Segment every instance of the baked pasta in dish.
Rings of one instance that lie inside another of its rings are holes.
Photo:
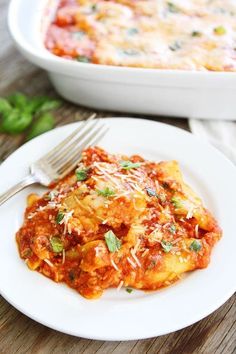
[[[54,185],[52,189],[41,197],[34,195],[29,196],[23,225],[16,235],[20,255],[30,269],[35,270],[57,282],[63,282],[75,289],[83,296],[89,299],[99,298],[105,289],[127,287],[138,289],[153,290],[168,286],[177,280],[186,272],[207,267],[213,246],[221,238],[221,230],[214,218],[194,192],[184,183],[177,161],[150,162],[136,155],[129,158],[121,155],[112,155],[97,147],[92,147],[83,152],[82,159],[76,170]]]
[[[198,70],[225,71],[236,71],[236,2],[231,0],[135,0],[60,0],[55,16],[46,33],[45,44],[46,48],[54,54],[65,58],[77,60],[81,62],[120,66],[169,69]]]

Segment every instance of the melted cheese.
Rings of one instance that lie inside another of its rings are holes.
[[[108,65],[154,68],[194,70],[230,71],[236,71],[236,2],[231,0],[175,0],[171,1],[163,0],[124,0],[102,1],[87,0],[67,1],[63,0],[58,10],[54,21],[49,27],[45,41],[46,47],[55,54],[70,59]]]

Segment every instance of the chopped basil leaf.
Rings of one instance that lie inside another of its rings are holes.
[[[134,168],[138,168],[142,165],[139,163],[134,163],[130,161],[120,161],[120,164],[123,169],[128,170]]]
[[[202,33],[198,31],[194,31],[191,33],[192,37],[201,37],[202,35]]]
[[[137,28],[129,28],[127,31],[128,35],[134,35],[138,33],[139,32]]]
[[[56,217],[56,223],[59,224],[60,224],[64,217],[64,213],[60,212],[59,212]]]
[[[179,8],[173,3],[171,2],[167,2],[168,11],[172,13],[178,13],[179,12]]]
[[[176,41],[170,45],[169,48],[171,51],[176,51],[180,49],[181,49],[181,44],[177,41]]]
[[[196,240],[194,240],[191,244],[189,248],[190,248],[190,250],[197,252],[201,249],[202,246],[201,245],[200,241]]]
[[[161,245],[165,253],[171,252],[169,251],[171,250],[173,246],[171,245],[173,244],[167,241],[163,241],[165,240],[161,241]]]
[[[91,6],[91,9],[94,13],[97,9],[97,5],[95,4]]]
[[[85,63],[89,63],[90,61],[90,59],[86,56],[81,55],[76,58],[77,60],[77,61]]]
[[[133,292],[133,289],[129,288],[126,288],[126,292],[130,293],[129,294]]]
[[[214,33],[217,35],[222,35],[226,34],[226,30],[223,26],[219,26],[214,28]]]
[[[77,169],[75,172],[76,176],[78,181],[83,181],[87,179],[88,177],[88,172],[87,174],[88,170],[86,169]]]
[[[98,195],[102,196],[107,198],[115,195],[115,192],[111,190],[107,187],[105,189],[101,190],[97,190]]]
[[[109,230],[111,231],[106,232],[105,235],[104,235],[107,246],[110,252],[113,252],[111,253],[118,251],[121,247],[121,242],[116,236],[113,232],[113,231]]]
[[[146,189],[147,193],[150,197],[158,197],[158,195],[155,190],[154,190],[151,188],[147,187]]]
[[[56,236],[55,236],[51,238],[50,241],[53,251],[53,252],[58,253],[62,252],[63,248],[64,250],[63,244],[60,238]]]
[[[123,53],[126,55],[131,56],[135,56],[140,54],[141,53],[137,50],[130,48],[128,49],[123,50]]]
[[[148,264],[147,270],[148,270],[152,269],[156,266],[157,262],[156,260],[152,259],[149,265]]]
[[[175,234],[176,230],[176,226],[173,224],[172,223],[169,229],[172,234]]]
[[[178,198],[174,197],[172,197],[171,202],[174,206],[176,209],[183,207],[182,206],[181,202]]]

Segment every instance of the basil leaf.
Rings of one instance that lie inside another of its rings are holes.
[[[113,252],[111,253],[118,251],[121,247],[121,242],[116,236],[113,232],[113,231],[109,230],[111,231],[106,232],[105,235],[104,235],[107,246],[110,252]]]
[[[146,189],[147,193],[150,197],[158,197],[158,195],[155,190],[154,190],[151,188],[147,187]]]
[[[191,37],[201,37],[202,35],[202,33],[198,31],[193,31],[191,35],[193,36]]]
[[[45,102],[38,108],[38,109],[36,113],[38,114],[48,111],[52,110],[57,109],[61,106],[61,101],[57,100],[49,100]]]
[[[173,3],[171,2],[167,2],[168,11],[172,13],[178,13],[179,12],[179,8]]]
[[[41,134],[50,130],[54,127],[55,121],[53,116],[49,113],[45,113],[42,115],[33,123],[31,128],[27,136],[27,140],[29,140]]]
[[[133,292],[133,289],[131,288],[126,288],[126,292],[130,293],[129,294]]]
[[[189,248],[191,250],[196,252],[200,251],[202,246],[201,245],[200,241],[196,240],[194,240],[191,244]]]
[[[29,102],[27,98],[24,94],[17,92],[14,93],[8,97],[9,102],[16,108],[21,109],[19,110],[24,110],[26,109]]]
[[[87,179],[88,177],[87,169],[77,169],[75,172],[77,180],[79,181],[83,181]]]
[[[60,212],[59,212],[56,217],[56,223],[59,224],[60,224],[64,217],[64,213]]]
[[[176,198],[177,197],[172,197],[171,202],[174,206],[176,209],[181,208],[182,207],[182,203],[181,203],[180,199]]]
[[[127,30],[127,34],[130,35],[134,35],[138,33],[139,32],[137,28],[130,28]]]
[[[171,51],[176,51],[180,49],[181,49],[181,44],[177,41],[176,41],[170,45],[169,48]]]
[[[78,56],[76,60],[80,62],[87,63],[91,62],[90,61],[89,57],[81,55],[82,56]]]
[[[170,224],[172,225],[169,227],[170,232],[173,234],[177,233],[176,232],[176,226],[174,224]]]
[[[4,98],[0,98],[0,113],[3,114],[9,114],[9,113],[12,109],[12,107],[8,101],[8,100]]]
[[[33,114],[39,114],[43,112],[58,108],[60,107],[61,103],[61,101],[59,100],[53,99],[46,96],[37,96],[39,97],[34,97],[29,100],[28,104],[26,109]]]
[[[170,252],[173,246],[171,245],[173,244],[167,241],[163,241],[165,240],[161,241],[161,245],[165,253],[166,253]]]
[[[108,198],[108,197],[116,195],[115,194],[115,192],[111,190],[107,187],[105,189],[101,190],[97,190],[98,195]]]
[[[122,168],[126,170],[128,170],[134,168],[138,168],[142,165],[139,163],[134,163],[130,161],[120,161],[119,163]]]
[[[62,251],[64,248],[62,241],[59,237],[55,236],[53,237],[51,237],[50,242],[53,252],[58,253],[62,252]]]
[[[23,112],[18,109],[14,108],[9,112],[4,113],[2,118],[1,127],[1,131],[11,134],[17,134],[22,132],[26,129],[28,128],[32,121],[32,116],[31,114],[27,112]]]
[[[137,50],[130,48],[123,50],[123,54],[127,55],[128,56],[136,56],[140,54],[141,53]]]

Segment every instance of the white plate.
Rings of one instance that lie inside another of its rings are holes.
[[[86,338],[108,340],[126,340],[146,338],[165,334],[188,326],[208,315],[224,303],[236,290],[235,277],[236,261],[235,252],[236,248],[235,225],[236,195],[236,169],[222,154],[209,145],[204,143],[185,131],[163,124],[139,119],[113,118],[105,120],[111,130],[99,145],[110,151],[130,154],[135,153],[156,161],[163,159],[175,159],[179,161],[186,180],[204,200],[205,204],[215,215],[224,231],[223,237],[213,250],[211,262],[208,268],[190,273],[183,280],[168,288],[159,291],[147,293],[136,290],[130,294],[125,291],[107,290],[101,300],[86,300],[73,290],[62,284],[57,284],[36,272],[30,271],[19,257],[14,236],[22,221],[26,195],[33,191],[37,191],[37,187],[28,188],[13,198],[0,208],[0,223],[1,227],[0,240],[0,291],[3,297],[19,310],[36,321],[59,331]],[[45,153],[74,129],[79,123],[74,123],[51,131],[25,144],[9,157],[0,167],[1,182],[0,193],[27,174],[29,164]]]

